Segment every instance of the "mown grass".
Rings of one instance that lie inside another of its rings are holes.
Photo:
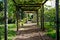
[[[16,25],[14,24],[8,24],[8,40],[12,40],[16,35],[15,29],[16,31]],[[4,40],[4,25],[0,25],[0,39],[3,40]]]

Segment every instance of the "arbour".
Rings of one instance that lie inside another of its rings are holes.
[[[56,0],[56,27],[57,27],[57,31],[56,32],[57,32],[57,40],[59,40],[59,20],[58,19],[59,19],[58,14],[59,14],[59,8],[58,7],[59,0]],[[7,28],[8,26],[7,26],[7,0],[4,1],[5,4],[4,5],[5,5],[5,11],[4,11],[5,12],[5,40],[9,40],[7,39],[7,31],[9,30]],[[44,24],[44,17],[43,17],[43,13],[44,13],[44,8],[43,5],[47,0],[45,0],[45,2],[43,4],[42,1],[40,1],[42,3],[41,8],[43,9],[41,10],[42,14],[41,14],[42,19],[41,20],[43,20],[41,22],[42,28],[44,25],[43,25]],[[19,11],[19,6],[18,5],[20,5],[21,1],[20,2],[19,1],[17,5],[15,5],[16,6],[16,10],[18,14],[18,11]],[[26,4],[23,4],[25,8]],[[38,19],[38,13],[37,13],[37,19]],[[18,19],[17,19],[17,24],[18,24]],[[14,1],[14,3],[17,3]],[[18,25],[17,25],[17,28],[18,28]],[[20,6],[20,7],[22,7]],[[29,10],[31,10],[29,9]],[[37,21],[39,21],[37,20]],[[24,3],[24,2],[23,2]],[[30,5],[30,4],[29,4]],[[28,5],[27,5],[28,6]],[[36,5],[37,6],[37,5]]]
[[[13,0],[16,3],[16,5],[19,5],[19,7],[29,7],[29,8],[33,6],[35,6],[30,10],[30,9],[28,9],[30,12],[31,10],[34,11],[34,10],[37,12],[37,24],[38,24],[38,12],[37,11],[38,9],[34,8],[35,7],[37,6],[37,7],[43,8],[41,9],[41,27],[44,30],[44,5],[46,3],[46,1],[48,1],[48,0],[15,0],[15,1]],[[56,0],[56,32],[57,32],[57,40],[59,40],[59,16],[58,15],[59,15],[59,0]],[[38,4],[40,4],[38,5]],[[32,5],[33,4],[33,5]],[[34,9],[33,8],[34,8]],[[24,9],[23,9],[24,10]],[[25,10],[26,10],[26,9]],[[32,9],[33,9],[33,10]],[[35,10],[36,9],[36,10]]]
[[[44,15],[43,17],[44,13],[44,4],[47,3],[45,2],[49,0],[24,0],[23,1],[21,0],[13,0],[14,3],[16,7],[16,9],[17,15],[16,13],[17,21],[17,32],[18,30],[18,13],[19,15],[18,11],[20,10],[25,11],[36,11],[37,15],[37,25],[39,25],[38,21],[39,23],[38,19],[40,19],[38,17],[39,13],[38,15],[38,10],[42,8],[41,13],[41,27],[44,31]],[[25,2],[25,1],[26,1],[26,5]],[[18,3],[18,1],[19,1],[19,2]],[[22,2],[22,3],[21,4],[21,2]],[[30,2],[31,2],[31,3],[30,4]]]

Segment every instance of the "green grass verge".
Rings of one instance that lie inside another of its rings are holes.
[[[8,40],[12,40],[16,35],[15,29],[16,31],[16,25],[14,24],[8,24]],[[0,31],[1,29],[0,34],[0,39],[3,40],[4,40],[4,25],[0,25]]]
[[[46,33],[47,35],[54,39],[56,38],[56,30],[48,30]]]
[[[47,30],[46,34],[50,37],[54,39],[56,38],[56,32],[55,28],[57,27],[55,27],[53,22],[51,22],[51,25],[49,22],[45,22],[45,26],[44,24],[45,28],[46,30],[47,28]]]

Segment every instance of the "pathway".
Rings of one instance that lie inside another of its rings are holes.
[[[18,34],[16,37],[15,36],[13,40],[52,40],[52,39],[46,36],[45,33],[46,32],[42,32],[39,27],[33,26],[30,26],[30,23],[28,26],[29,26],[31,27],[21,28],[19,29]],[[27,26],[27,25],[26,25],[26,26]]]

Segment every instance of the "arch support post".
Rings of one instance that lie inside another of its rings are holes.
[[[8,15],[7,4],[7,0],[4,0],[4,11],[5,23],[5,36],[4,40],[8,40]]]
[[[18,17],[19,13],[19,9],[16,5],[16,21],[17,31],[17,35],[19,30],[18,21],[18,19],[19,15]]]
[[[38,10],[36,11],[37,17],[37,26],[39,26],[39,19]]]
[[[41,28],[44,32],[44,5],[41,5]]]
[[[57,36],[56,34],[56,40],[59,40],[59,0],[56,0],[56,32]]]

